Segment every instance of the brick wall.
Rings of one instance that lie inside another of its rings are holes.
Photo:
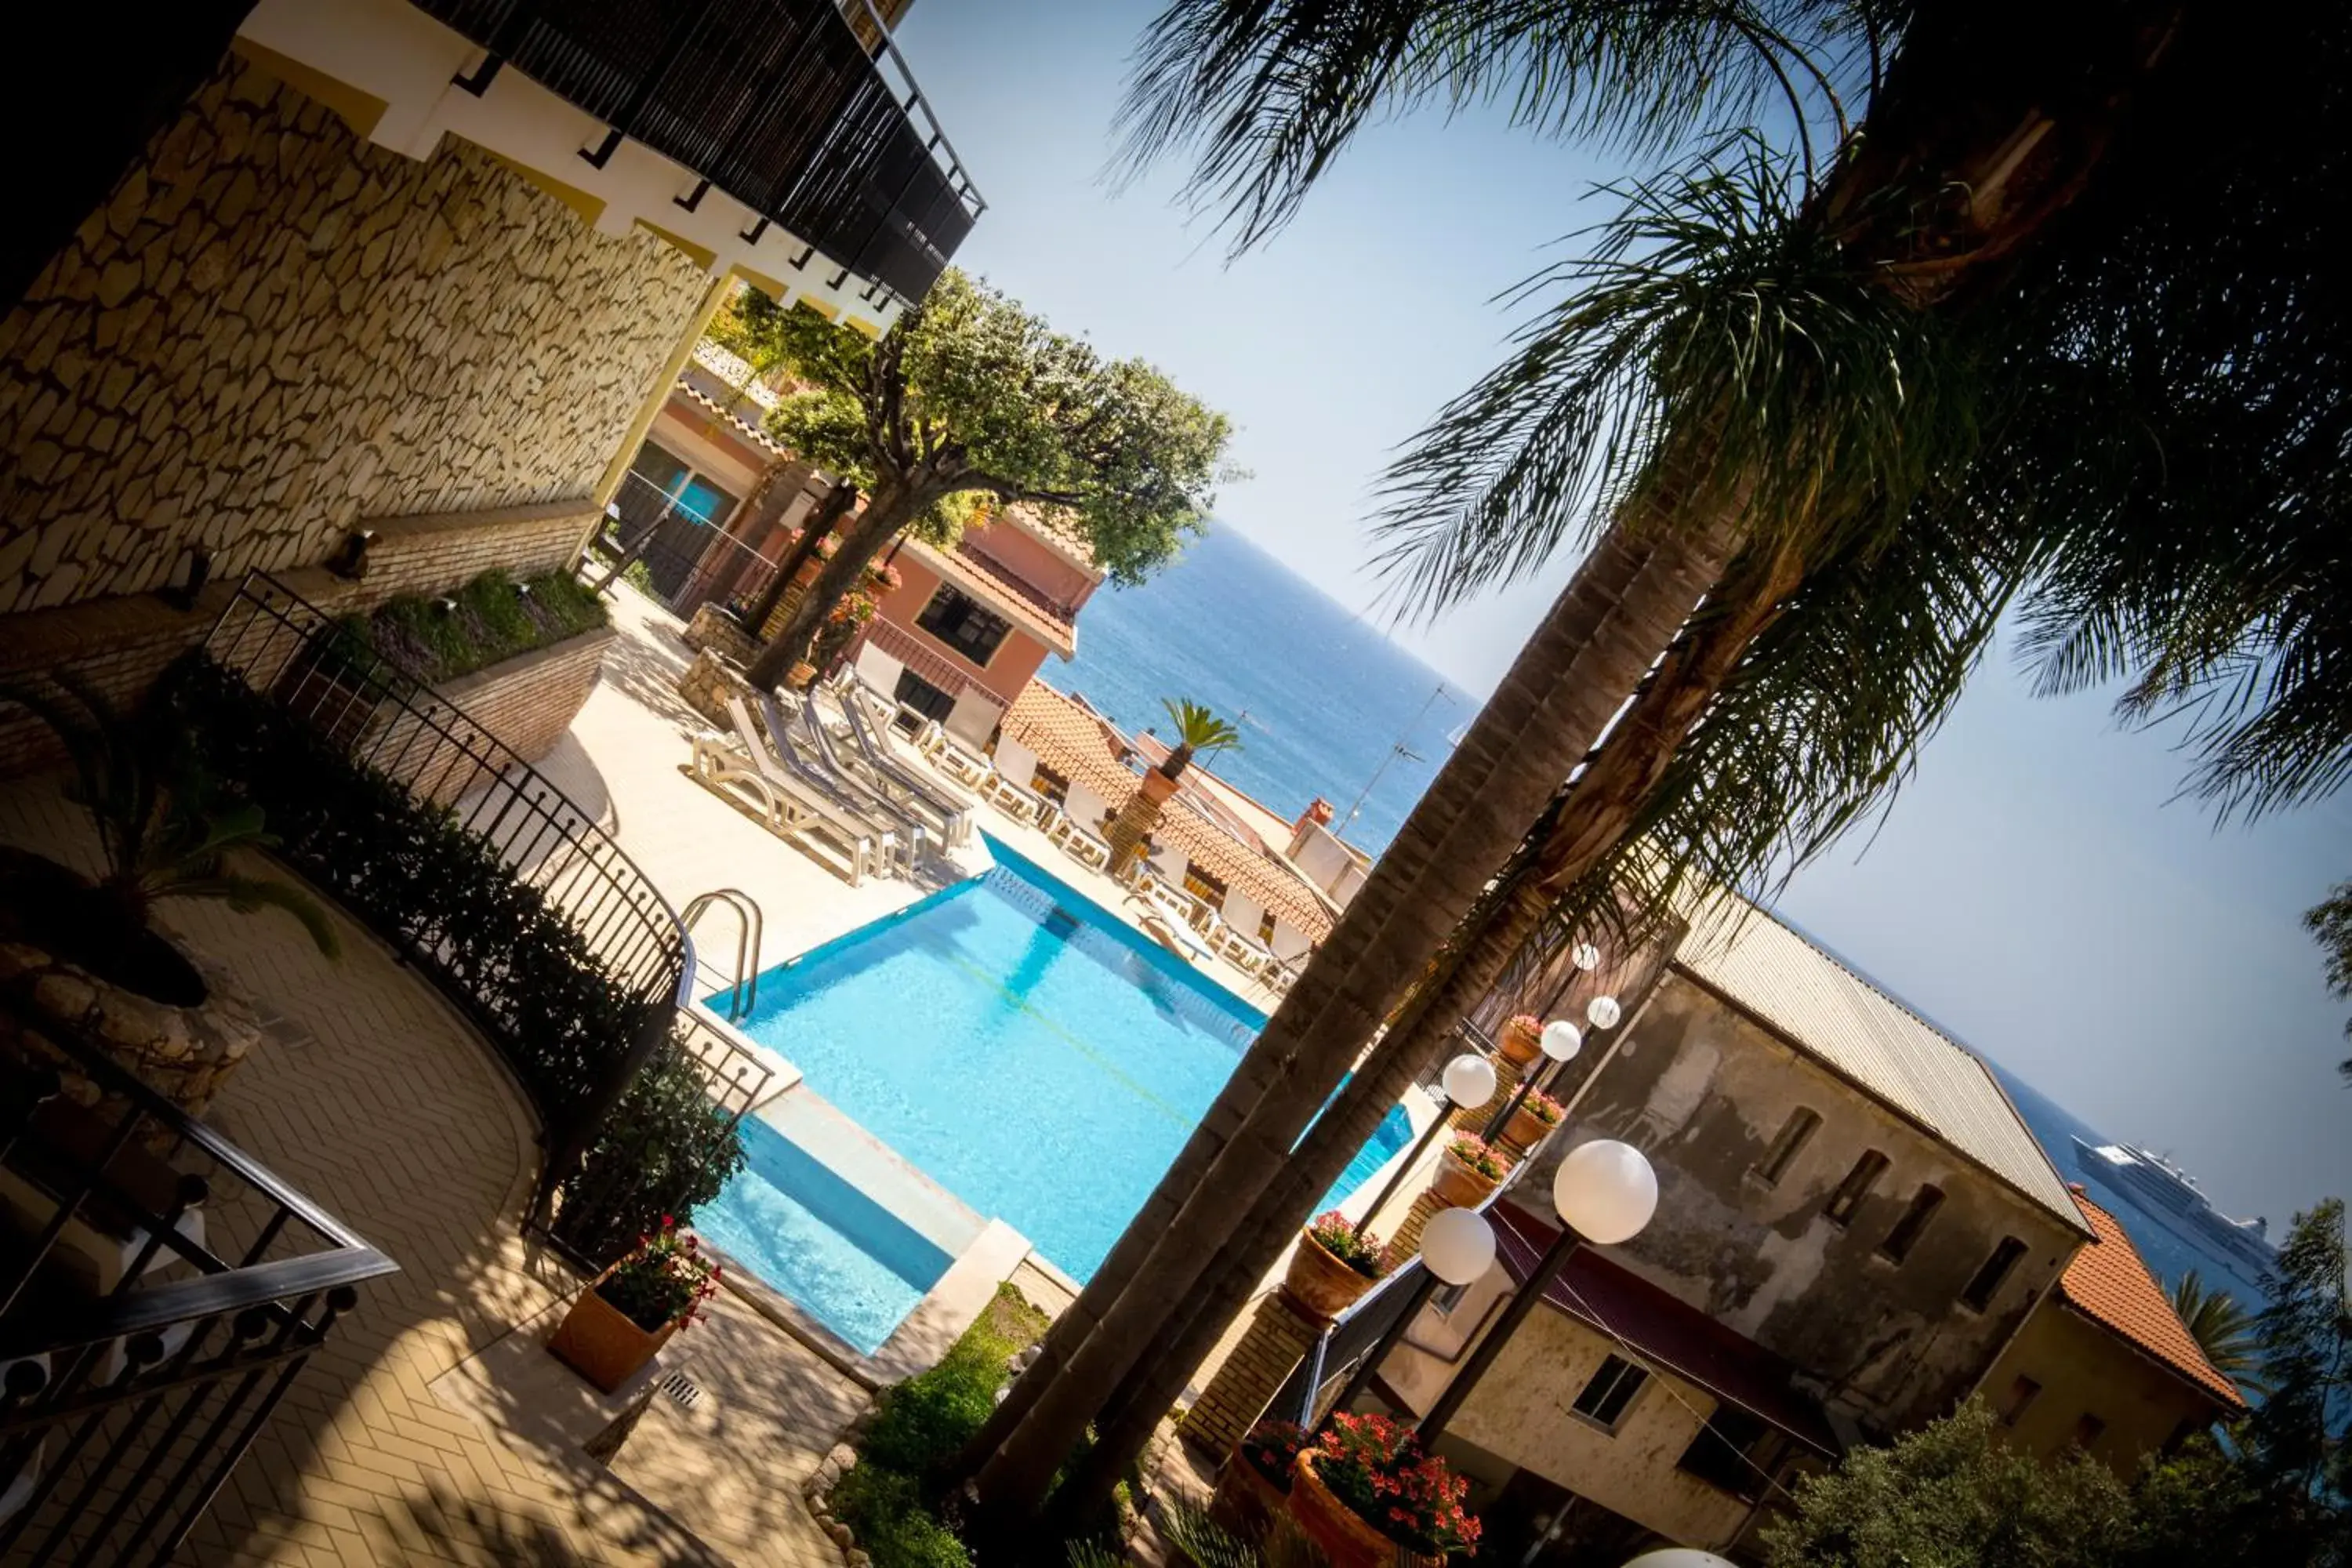
[[[40,609],[151,589],[173,578],[193,546],[210,552],[215,577],[318,563],[359,518],[471,511],[590,496],[700,305],[709,280],[695,264],[651,235],[604,236],[491,155],[453,138],[425,162],[365,144],[327,110],[231,55],[0,322],[0,612]]]
[[[1182,1436],[1216,1457],[1228,1455],[1266,1410],[1269,1402],[1297,1369],[1319,1334],[1323,1324],[1292,1302],[1286,1291],[1277,1289],[1261,1299],[1240,1342],[1223,1361],[1198,1402],[1187,1412],[1181,1428]],[[1282,1418],[1294,1419],[1295,1413],[1285,1411]]]
[[[516,657],[440,687],[439,693],[482,730],[530,763],[543,759],[569,727],[596,682],[606,647],[617,635],[609,627],[600,627],[554,645]],[[374,754],[390,760],[387,772],[436,804],[450,804],[484,781],[478,767],[457,744],[432,740],[415,718],[393,721],[381,736],[369,735],[362,743]]]
[[[594,514],[581,502],[445,516],[390,520],[370,524],[377,533],[363,579],[352,584],[313,567],[283,575],[289,587],[310,602],[337,615],[368,608],[396,594],[448,588],[494,568],[523,577],[564,563]],[[152,594],[119,596],[0,618],[0,680],[23,679],[69,668],[123,707],[132,704],[173,658],[202,640],[236,590],[234,582],[215,582],[203,593],[194,611],[177,611]],[[0,710],[0,777],[37,770],[60,763],[64,754],[47,728],[13,707]]]

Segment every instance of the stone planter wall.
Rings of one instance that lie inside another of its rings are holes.
[[[756,656],[761,645],[743,629],[735,618],[718,606],[707,604],[698,608],[681,635],[681,640],[698,653],[711,651],[742,667],[748,667]]]
[[[605,651],[617,634],[607,626],[516,657],[446,684],[437,692],[528,763],[544,758],[569,727],[594,687]],[[395,719],[381,741],[370,735],[361,745],[375,755],[397,760],[390,773],[440,805],[458,798],[478,782],[470,767],[451,772],[453,758],[435,753],[446,749],[412,745],[416,719]]]
[[[743,698],[752,712],[752,692],[740,667],[719,656],[716,652],[706,647],[679,679],[678,692],[688,704],[720,731],[731,731],[734,721],[725,706],[730,694]]]

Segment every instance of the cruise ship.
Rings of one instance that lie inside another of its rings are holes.
[[[2218,1212],[2189,1175],[2172,1162],[2147,1150],[2126,1144],[2094,1144],[2077,1135],[2073,1140],[2078,1164],[2085,1175],[2130,1200],[2134,1207],[2192,1244],[2218,1247],[2259,1278],[2275,1267],[2276,1252],[2267,1238],[2266,1219],[2235,1220]]]

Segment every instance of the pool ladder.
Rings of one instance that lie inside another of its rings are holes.
[[[725,906],[736,914],[739,924],[734,978],[726,1014],[727,1022],[733,1023],[747,1016],[756,1005],[758,977],[757,962],[762,946],[763,917],[757,902],[739,889],[724,888],[699,894],[686,906],[680,923],[690,932],[698,919],[714,905]]]

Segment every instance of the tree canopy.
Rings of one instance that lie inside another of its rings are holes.
[[[947,537],[986,500],[1038,507],[1074,521],[1113,581],[1133,585],[1170,561],[1203,528],[1220,481],[1242,477],[1224,458],[1232,424],[1141,359],[1108,359],[983,283],[951,268],[882,341],[844,330],[804,306],[782,307],[753,289],[738,296],[715,330],[720,341],[749,357],[772,355],[797,385],[768,419],[770,433],[807,460],[877,495],[906,488],[917,490],[916,525],[935,537]]]

